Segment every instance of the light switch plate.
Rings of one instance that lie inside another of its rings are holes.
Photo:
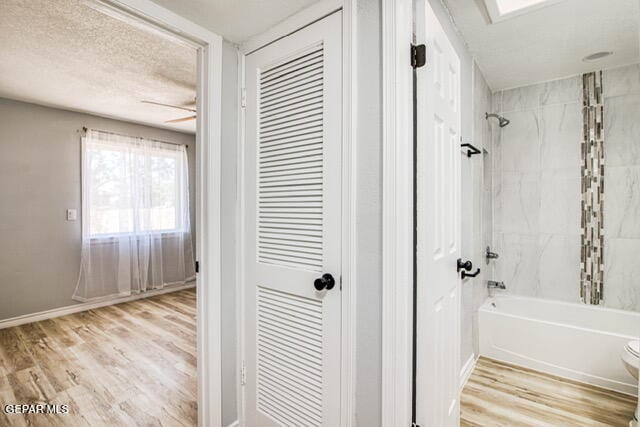
[[[77,219],[77,209],[67,209],[66,214],[67,221],[76,221]]]

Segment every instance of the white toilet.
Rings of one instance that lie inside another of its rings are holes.
[[[639,375],[640,359],[640,341],[631,341],[626,344],[622,352],[622,360],[626,368],[631,374],[634,378],[638,379]],[[640,401],[635,413],[635,419],[631,421],[630,426],[639,426],[638,421],[640,418]]]

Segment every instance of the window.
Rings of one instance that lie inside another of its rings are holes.
[[[188,231],[188,182],[186,150],[184,146],[90,130],[83,142],[83,203],[84,209],[83,222],[85,237],[105,237],[124,234],[161,233]]]
[[[527,13],[546,6],[561,2],[562,0],[484,0],[492,22],[499,22],[509,18]]]

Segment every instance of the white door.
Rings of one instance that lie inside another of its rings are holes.
[[[418,41],[426,44],[426,66],[417,69],[417,285],[417,355],[416,404],[418,424],[425,427],[459,426],[460,315],[460,279],[456,269],[460,251],[460,155],[460,61],[427,0],[419,0],[416,12],[416,33]]]
[[[342,117],[341,13],[338,12],[248,55],[246,61],[245,187],[245,283],[244,308],[246,384],[244,388],[246,425],[250,427],[263,426],[338,426],[340,422],[341,226],[341,152]],[[332,275],[335,284],[331,290],[331,279],[315,281],[324,275]]]

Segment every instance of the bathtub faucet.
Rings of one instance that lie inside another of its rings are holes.
[[[498,259],[499,257],[498,253],[492,252],[490,246],[487,246],[485,252],[486,264],[489,264],[490,260],[494,259]]]
[[[486,283],[488,283],[488,288],[491,289],[498,289],[505,290],[506,288],[506,286],[503,281],[497,282],[499,281],[492,281],[490,280]]]

